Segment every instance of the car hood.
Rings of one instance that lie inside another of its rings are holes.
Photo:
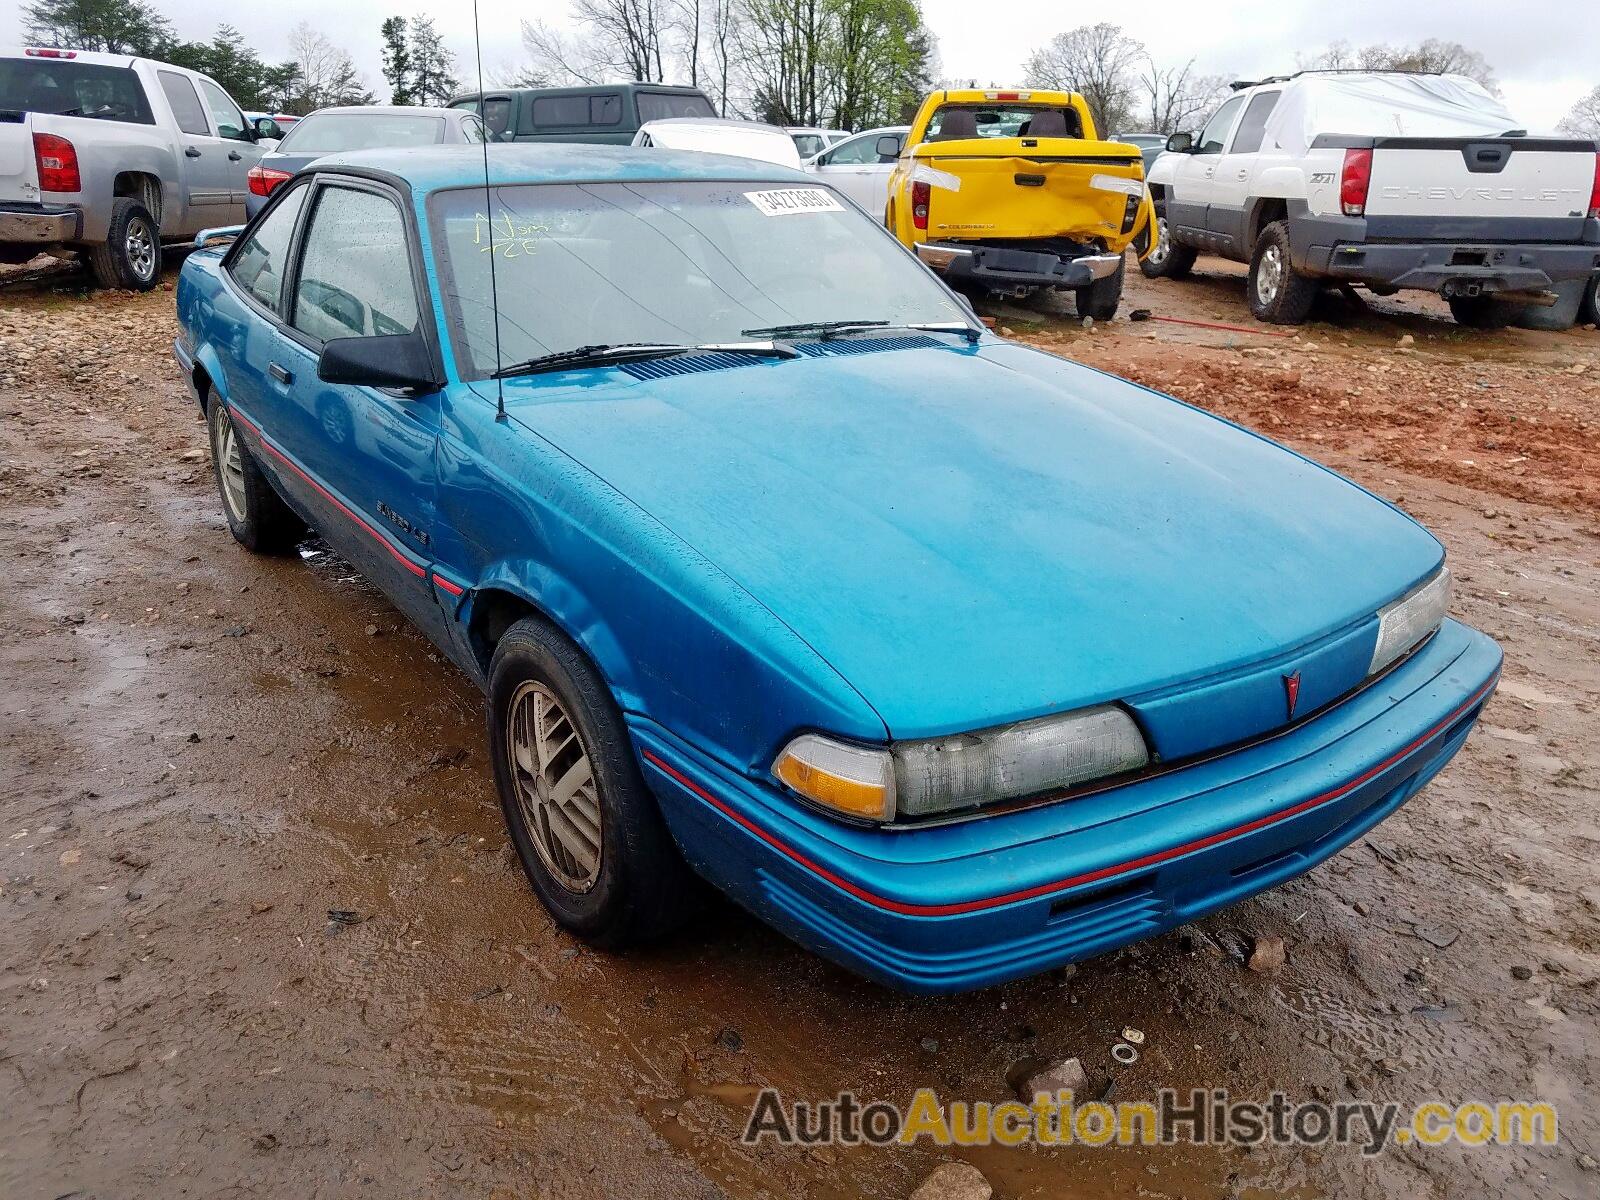
[[[1035,350],[999,342],[959,348],[916,337],[906,349],[859,353],[847,342],[807,348],[829,356],[639,379],[619,367],[506,381],[507,407],[524,423],[647,511],[795,630],[876,707],[893,737],[926,737],[1213,681],[1349,630],[1436,568],[1441,545],[1407,516],[1315,463],[1176,400]],[[1360,679],[1328,679],[1323,690],[1334,695]],[[1370,654],[1372,634],[1342,661]]]

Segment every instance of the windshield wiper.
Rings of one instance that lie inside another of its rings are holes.
[[[837,320],[831,321],[808,322],[740,330],[743,335],[785,338],[812,336],[824,341],[858,332],[865,332],[888,328],[960,334],[970,341],[976,341],[981,335],[981,330],[965,321],[906,323],[883,320]]]
[[[791,348],[768,341],[717,344],[628,343],[586,345],[535,357],[502,367],[491,374],[492,379],[546,372],[554,370],[646,360],[697,352],[719,352],[778,358],[795,358],[799,353]]]

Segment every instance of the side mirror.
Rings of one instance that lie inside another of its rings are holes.
[[[880,158],[898,158],[902,147],[902,139],[895,135],[883,135],[878,138],[876,144],[876,152]]]
[[[265,139],[276,140],[283,139],[284,133],[276,120],[270,117],[258,117],[253,120],[252,125],[256,139],[260,140]]]
[[[324,382],[425,392],[437,390],[440,385],[426,344],[420,333],[332,339],[325,343],[318,360],[317,377]]]
[[[1172,133],[1167,140],[1166,150],[1173,153],[1188,154],[1194,151],[1194,134],[1186,132]]]

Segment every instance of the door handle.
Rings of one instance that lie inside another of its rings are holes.
[[[293,379],[293,373],[275,362],[268,365],[268,371],[271,376],[278,381],[286,385],[292,383]]]
[[[1239,180],[1246,180],[1248,177],[1248,169],[1242,169],[1237,172],[1236,178]]]
[[[201,157],[201,151],[193,146],[186,147],[184,152],[187,158],[197,158]]]
[[[241,161],[242,155],[236,151],[230,151],[228,156],[229,160],[234,162]]]
[[[1214,168],[1208,167],[1203,169],[1203,174],[1205,178],[1212,178],[1214,173]]]

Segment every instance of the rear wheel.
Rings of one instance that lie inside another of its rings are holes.
[[[117,197],[113,204],[106,242],[88,249],[88,262],[96,282],[100,287],[144,291],[152,290],[160,279],[162,252],[158,227],[148,210],[131,197]]]
[[[256,553],[282,553],[292,548],[305,536],[306,526],[284,502],[267,479],[242,441],[228,408],[212,390],[207,397],[207,422],[213,466],[224,513],[233,537],[245,548]]]
[[[1183,278],[1191,272],[1198,253],[1194,248],[1174,243],[1171,238],[1164,212],[1158,212],[1155,225],[1156,245],[1149,255],[1140,261],[1141,272],[1148,278]],[[1136,249],[1142,254],[1150,234],[1146,232],[1136,242]]]
[[[1495,330],[1507,327],[1517,314],[1518,306],[1484,296],[1452,297],[1447,301],[1456,323],[1465,327],[1483,330]]]
[[[701,889],[677,849],[644,780],[621,714],[601,677],[575,645],[543,621],[531,616],[515,623],[499,641],[489,672],[489,734],[496,782],[512,841],[534,891],[559,925],[598,947],[616,949],[672,930],[692,909]]]
[[[1267,225],[1258,237],[1251,260],[1248,287],[1249,306],[1256,317],[1269,323],[1295,325],[1302,324],[1309,316],[1320,287],[1317,281],[1296,271],[1291,260],[1288,226],[1286,222],[1276,221]]]
[[[1114,317],[1119,307],[1125,278],[1126,258],[1122,257],[1113,274],[1076,289],[1075,302],[1078,315],[1100,321],[1109,321]]]
[[[1583,324],[1600,324],[1600,272],[1596,272],[1589,280],[1580,308],[1578,320]]]

